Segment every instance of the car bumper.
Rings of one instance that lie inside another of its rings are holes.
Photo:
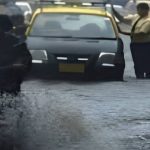
[[[119,73],[124,71],[124,63],[118,65],[112,64],[108,64],[104,63],[104,64],[99,63],[86,65],[85,63],[70,63],[72,64],[66,63],[51,63],[47,61],[48,62],[40,63],[36,63],[34,62],[32,66],[32,71],[30,72],[38,74],[43,74],[51,76],[55,76],[57,74],[67,74],[65,75],[76,74],[81,75],[85,74],[91,76],[103,77],[116,76],[118,72],[118,75]]]

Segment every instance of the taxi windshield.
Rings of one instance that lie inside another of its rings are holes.
[[[58,14],[52,13],[54,14],[46,13],[42,13],[44,14],[39,14],[35,19],[32,27],[30,32],[30,36],[34,36],[53,37],[67,37],[86,38],[115,38],[116,36],[110,18],[102,16],[95,15],[75,14]]]

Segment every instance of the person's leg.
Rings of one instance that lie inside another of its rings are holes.
[[[13,84],[12,82],[8,88],[8,85],[5,89],[5,91],[6,95],[10,95],[14,97],[15,96],[16,96],[20,93],[21,89],[21,83],[20,82],[16,80],[17,81],[13,81]]]
[[[3,97],[3,95],[8,95],[13,97],[18,95],[20,93],[21,89],[21,83],[22,83],[20,78],[17,77],[17,76],[14,78],[12,78],[5,80],[5,84],[3,84],[3,89],[1,90],[2,92],[1,91]]]
[[[144,43],[142,47],[143,47],[144,63],[144,67],[146,75],[145,76],[146,78],[150,78],[150,43]]]
[[[21,87],[20,83],[16,83],[16,84],[13,88],[10,93],[14,96],[16,96],[20,93],[21,89]]]
[[[21,85],[23,80],[23,76],[22,78],[23,75],[21,71],[17,69],[15,70],[13,70],[11,83],[9,84],[11,85],[10,88],[7,89],[7,93],[12,94],[10,95],[16,96],[20,93],[21,89]]]
[[[142,55],[142,49],[140,48],[142,48],[140,44],[133,43],[132,42],[130,46],[133,62],[134,62],[134,66],[136,78],[141,79],[139,78],[144,78],[143,61],[142,63],[143,60],[142,59],[143,56]]]

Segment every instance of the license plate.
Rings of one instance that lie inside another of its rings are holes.
[[[59,72],[70,73],[84,73],[85,67],[85,65],[83,64],[59,64]]]

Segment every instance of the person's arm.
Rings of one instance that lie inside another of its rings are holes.
[[[112,9],[113,13],[119,21],[127,24],[131,24],[132,20],[130,17],[126,16],[125,17],[121,15],[117,12],[113,6],[112,4]]]

